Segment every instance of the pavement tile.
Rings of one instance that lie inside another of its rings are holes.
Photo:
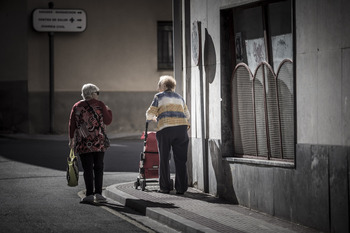
[[[187,192],[183,195],[176,195],[174,190],[168,194],[157,193],[158,186],[147,185],[146,190],[142,191],[133,187],[133,183],[128,183],[118,184],[107,187],[105,195],[111,199],[115,199],[124,205],[132,208],[147,216],[165,224],[177,230],[184,232],[227,232],[240,233],[245,232],[254,233],[258,232],[267,233],[275,232],[282,233],[292,233],[296,232],[309,233],[314,233],[318,231],[296,224],[286,221],[236,205],[234,205],[223,200],[202,192],[194,188],[189,188]]]

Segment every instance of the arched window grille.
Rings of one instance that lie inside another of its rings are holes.
[[[233,118],[233,132],[234,154],[240,156],[253,156],[270,159],[294,159],[294,149],[295,145],[294,138],[294,98],[293,75],[293,63],[290,59],[286,59],[281,62],[276,75],[271,66],[265,62],[261,62],[253,75],[248,66],[243,63],[238,64],[234,70],[231,81],[231,94]]]

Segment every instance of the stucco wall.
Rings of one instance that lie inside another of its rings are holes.
[[[80,33],[55,33],[54,37],[55,57],[55,88],[56,92],[67,91],[75,91],[80,90],[83,84],[89,82],[96,83],[103,91],[154,91],[160,74],[157,69],[157,21],[172,21],[172,9],[171,0],[163,1],[158,0],[148,1],[133,0],[129,1],[115,1],[103,0],[97,2],[80,0],[78,1],[61,1],[55,3],[55,8],[64,8],[83,9],[87,15],[87,27],[85,31]],[[34,31],[28,21],[29,77],[29,91],[48,91],[48,79],[47,75],[49,63],[48,38],[48,34]],[[47,8],[47,1],[28,1],[27,14],[29,22],[33,10],[37,8]]]
[[[297,138],[299,143],[338,145],[350,146],[350,113],[349,109],[350,87],[349,53],[350,37],[350,31],[348,26],[350,19],[348,12],[350,5],[350,1],[321,1],[310,0],[306,1],[296,1],[296,36],[297,98]]]
[[[207,147],[209,139],[221,140],[221,86],[220,73],[221,69],[220,58],[220,5],[223,4],[219,1],[205,1],[195,0],[190,2],[190,25],[192,30],[193,24],[199,22],[200,59],[200,63],[196,65],[194,59],[191,59],[191,91],[190,89],[191,96],[190,100],[191,112],[191,121],[192,153],[193,169],[192,173],[193,179],[193,184],[200,189],[217,193],[217,183],[216,176],[211,175],[217,170],[213,170],[210,161],[212,160]],[[193,41],[188,41],[190,49]],[[209,172],[202,172],[206,170]]]
[[[145,127],[145,112],[151,103],[155,93],[151,92],[105,92],[101,94],[99,99],[111,108],[113,112],[113,121],[107,128],[107,134],[111,137],[123,135],[141,135]],[[47,92],[31,92],[29,96],[30,114],[31,124],[30,124],[32,132],[46,132],[49,127],[49,112],[47,108],[49,104],[49,96]],[[81,92],[75,91],[77,92],[59,92],[55,94],[55,107],[54,126],[55,132],[63,134],[67,133],[68,127],[68,122],[71,109],[74,103],[80,99]],[[34,111],[40,111],[41,114],[38,114]]]

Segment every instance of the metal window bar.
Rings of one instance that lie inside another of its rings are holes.
[[[254,77],[254,81],[255,87],[254,85],[255,101],[256,122],[257,134],[257,138],[258,152],[257,156],[269,158],[268,136],[267,117],[266,105],[265,82],[264,66],[259,65],[256,70]]]
[[[253,81],[252,77],[253,77],[247,65],[241,63],[235,70],[231,80],[232,106],[233,112],[232,110],[233,117],[235,120],[233,123],[234,138],[234,142],[233,140],[236,155],[257,155],[256,138],[255,116],[254,109]]]
[[[271,66],[267,63],[264,62],[262,65],[264,69],[265,81],[266,107],[267,115],[268,139],[269,155],[273,158],[283,158],[283,153],[282,149],[280,125],[279,108],[278,101],[277,88],[276,77]]]
[[[293,73],[293,62],[289,59],[284,59],[281,63],[277,71],[277,80],[278,92],[277,90],[279,105],[279,110],[281,126],[280,128],[281,132],[282,147],[283,155],[282,159],[294,159],[294,149],[295,145],[294,128],[294,96]]]

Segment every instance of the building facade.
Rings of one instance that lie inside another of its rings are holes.
[[[191,136],[190,183],[202,190],[227,199],[246,207],[326,232],[349,232],[349,196],[350,114],[348,103],[350,92],[350,52],[349,48],[350,42],[349,16],[350,2],[339,0],[334,1],[296,0],[266,1],[234,0],[185,0],[180,2],[182,9],[181,14],[175,15],[174,19],[183,21],[182,30],[173,32],[182,34],[182,61],[185,95],[191,110]]]

